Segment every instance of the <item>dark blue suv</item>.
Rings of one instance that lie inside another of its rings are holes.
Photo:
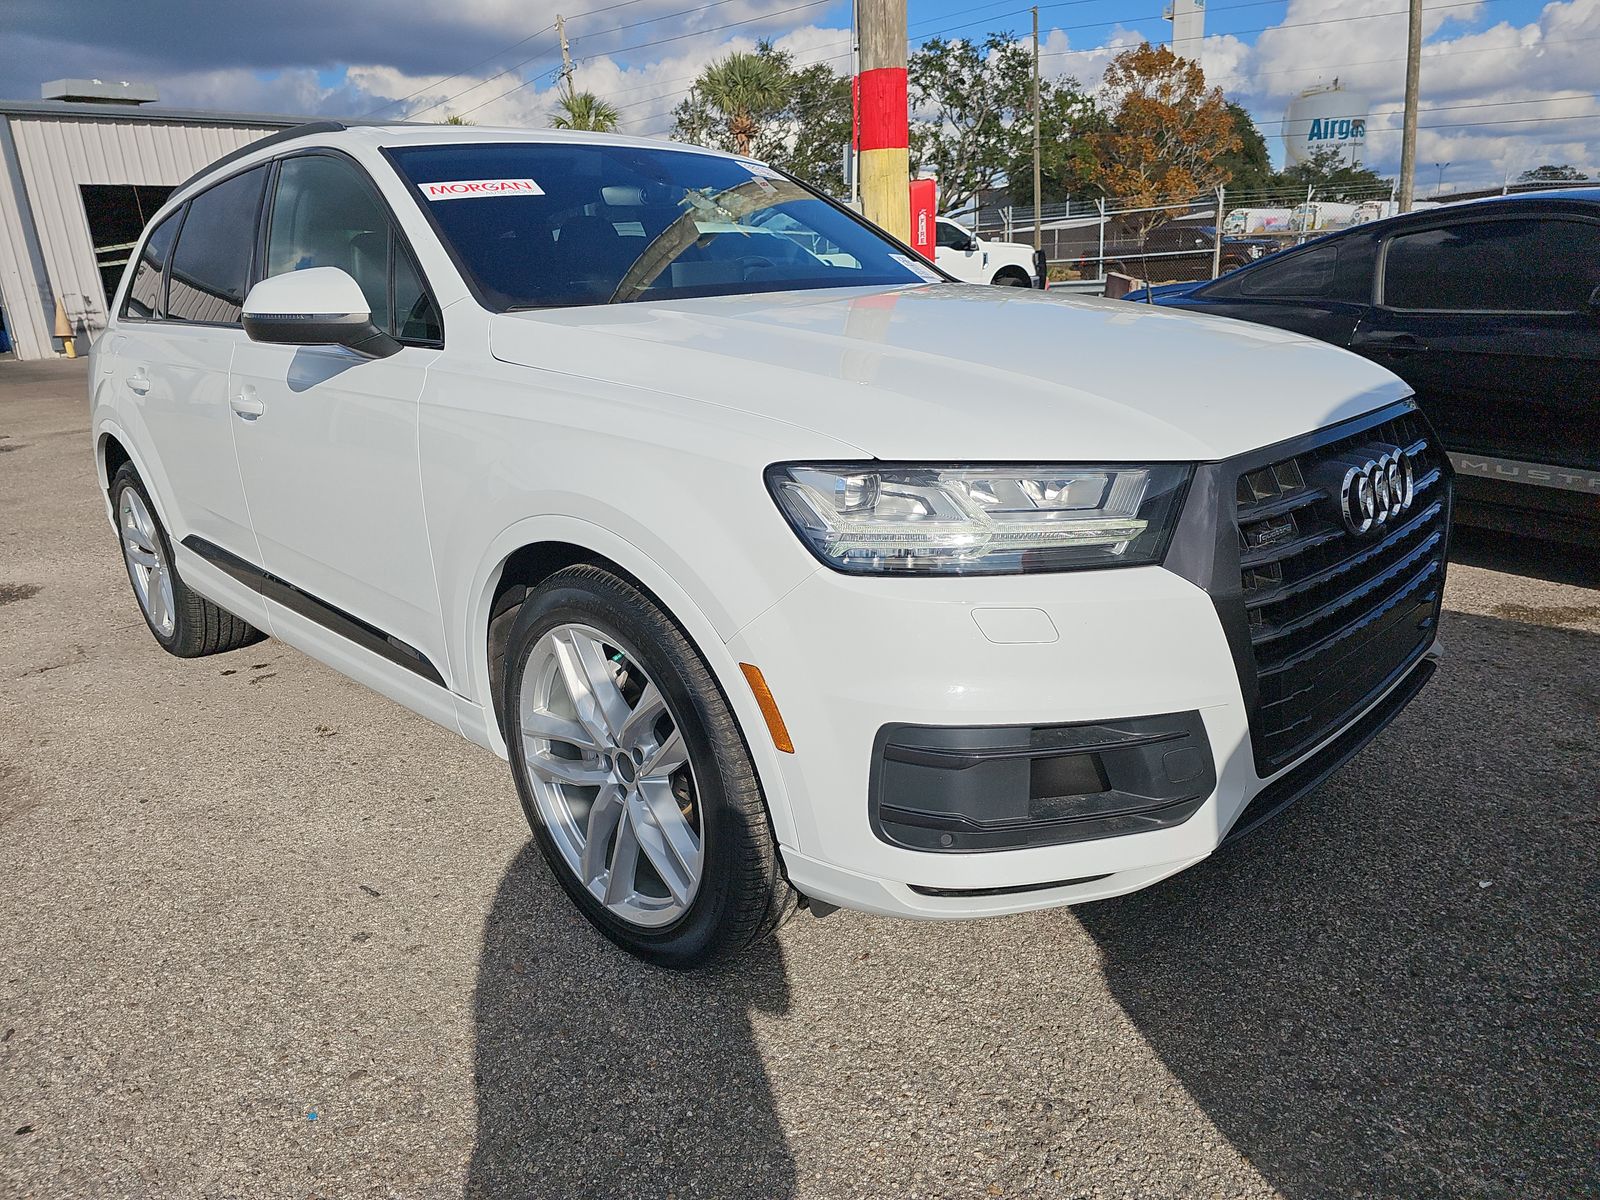
[[[1589,544],[1600,534],[1600,190],[1571,189],[1468,202],[1413,213],[1335,233],[1207,282],[1170,285],[1128,295],[1128,299],[1273,325],[1340,345],[1384,365],[1411,385],[1458,471],[1457,519],[1465,523]]]

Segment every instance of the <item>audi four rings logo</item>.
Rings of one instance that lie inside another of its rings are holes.
[[[1364,461],[1346,461],[1338,498],[1343,522],[1352,533],[1363,534],[1381,527],[1410,508],[1414,498],[1414,480],[1411,459],[1401,448],[1390,446],[1367,447],[1359,453],[1373,455]]]

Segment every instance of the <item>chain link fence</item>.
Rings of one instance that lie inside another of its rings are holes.
[[[1327,232],[1395,214],[1399,210],[1392,192],[1386,188],[1339,191],[1336,198],[1319,196],[1316,189],[1259,191],[1218,189],[1214,193],[1174,198],[1151,205],[1136,205],[1110,198],[1043,205],[1036,214],[1032,206],[986,205],[968,214],[967,220],[984,238],[1033,244],[1036,226],[1053,283],[1078,285],[1089,291],[1096,282],[1111,291],[1152,284],[1209,279]]]

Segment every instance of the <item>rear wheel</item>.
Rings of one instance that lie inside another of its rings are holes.
[[[795,896],[781,872],[756,774],[731,711],[704,662],[667,615],[631,583],[592,565],[562,569],[528,595],[510,633],[502,703],[514,776],[527,817],[552,871],[579,908],[613,942],[658,965],[682,969],[731,955],[773,931],[794,908]]]
[[[174,569],[170,540],[132,463],[124,463],[112,477],[110,495],[128,575],[145,622],[160,645],[175,656],[189,658],[232,650],[262,640],[263,633],[191,590]]]

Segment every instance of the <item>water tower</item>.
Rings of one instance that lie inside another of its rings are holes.
[[[1204,35],[1205,0],[1173,0],[1166,6],[1163,16],[1173,25],[1172,48],[1176,56],[1199,63],[1201,59]]]
[[[1341,160],[1355,166],[1364,158],[1368,110],[1368,101],[1366,96],[1344,89],[1336,78],[1332,84],[1308,88],[1288,106],[1283,123],[1283,135],[1286,151],[1286,165],[1291,166],[1308,161],[1320,151],[1331,149],[1339,151]]]

